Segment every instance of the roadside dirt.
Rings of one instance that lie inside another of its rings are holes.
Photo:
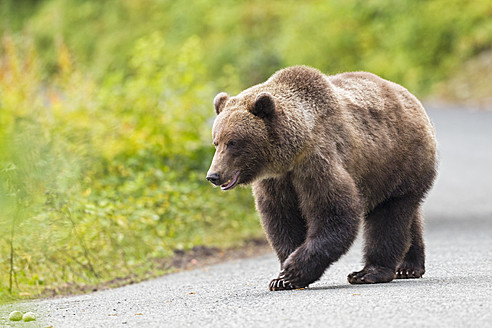
[[[173,258],[167,259],[161,259],[156,261],[156,272],[151,272],[147,275],[143,277],[138,277],[134,275],[124,277],[120,277],[103,283],[92,285],[84,285],[69,283],[53,288],[46,289],[36,298],[52,298],[87,293],[114,288],[136,283],[168,274],[186,270],[190,270],[231,260],[247,258],[272,252],[272,249],[265,239],[254,239],[246,242],[243,246],[229,249],[221,249],[213,247],[197,246],[187,251],[179,250],[175,250]]]

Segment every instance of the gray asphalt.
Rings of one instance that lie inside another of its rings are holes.
[[[351,327],[362,325],[366,327],[396,326],[437,327],[492,327],[492,113],[440,108],[428,105],[429,114],[436,127],[440,153],[440,172],[436,185],[425,204],[427,257],[427,272],[421,280],[396,280],[390,283],[374,285],[349,285],[346,281],[347,274],[362,267],[362,243],[360,237],[347,255],[328,269],[320,281],[305,290],[268,292],[268,282],[278,274],[279,265],[274,255],[270,254],[250,259],[234,261],[201,269],[174,274],[138,284],[81,296],[44,300],[0,307],[0,317],[6,317],[11,309],[21,307],[36,312],[39,318],[35,324],[2,323],[7,326],[80,327],[310,327],[318,326]]]

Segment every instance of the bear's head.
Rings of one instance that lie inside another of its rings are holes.
[[[230,190],[240,184],[247,184],[268,176],[271,172],[276,151],[275,133],[273,128],[278,120],[279,112],[276,108],[276,99],[268,92],[250,92],[233,97],[229,97],[226,93],[221,92],[214,98],[214,105],[217,116],[214,122],[212,133],[213,140],[216,150],[211,166],[207,174],[207,180],[224,190]]]

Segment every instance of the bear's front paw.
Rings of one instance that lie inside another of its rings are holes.
[[[418,265],[407,261],[404,261],[397,269],[395,275],[395,279],[402,279],[421,278],[424,273],[425,273],[425,269],[423,264]]]
[[[288,270],[288,266],[287,268],[281,271],[279,277],[271,281],[269,285],[269,291],[287,290],[298,289],[307,287],[311,281],[304,279],[299,273],[294,270]]]

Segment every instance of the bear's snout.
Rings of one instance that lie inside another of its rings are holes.
[[[206,178],[208,181],[217,186],[220,184],[220,175],[216,173],[209,173]]]

